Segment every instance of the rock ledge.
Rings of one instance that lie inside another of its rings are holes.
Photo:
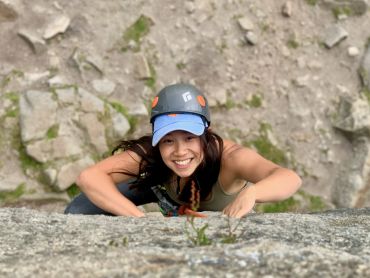
[[[46,213],[27,209],[2,208],[0,214],[0,277],[7,277],[241,277],[261,277],[266,275],[276,277],[370,277],[370,208],[333,210],[319,213],[305,214],[284,213],[276,214],[252,214],[242,220],[235,232],[237,239],[233,244],[221,243],[221,239],[228,233],[228,219],[217,213],[210,213],[207,219],[196,219],[195,223],[198,228],[208,223],[209,227],[205,230],[207,237],[214,242],[207,246],[193,246],[185,233],[185,218],[164,218],[153,213],[142,219],[119,217],[64,215],[55,213]],[[230,223],[233,228],[238,222],[233,220]]]

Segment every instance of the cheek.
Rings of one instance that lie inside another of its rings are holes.
[[[163,161],[165,162],[169,155],[170,151],[170,149],[164,146],[160,147],[162,146],[159,146],[159,151]]]

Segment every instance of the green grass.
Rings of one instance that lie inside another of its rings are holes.
[[[56,138],[58,136],[59,126],[60,125],[56,124],[54,125],[48,129],[47,134],[47,139],[50,139],[48,140]]]
[[[288,48],[295,49],[297,49],[299,46],[299,44],[296,39],[292,38],[290,38],[287,42],[287,44]]]
[[[150,74],[151,76],[145,80],[145,85],[151,89],[154,93],[156,90],[156,78],[157,78],[155,69],[151,63],[148,63],[150,71]]]
[[[349,7],[347,6],[344,6],[340,7],[336,7],[332,9],[332,12],[336,19],[337,17],[337,19],[342,15],[350,16],[354,14],[353,10]]]
[[[187,219],[185,223],[185,233],[188,239],[193,245],[198,246],[203,246],[212,244],[212,240],[206,235],[206,230],[209,226],[208,223],[198,228],[195,224],[195,217],[193,216],[191,217],[187,217]]]
[[[39,162],[27,154],[25,147],[21,144],[22,145],[18,148],[19,152],[19,157],[21,164],[21,166],[25,173],[28,172],[25,170],[29,169],[36,170],[41,170],[43,166],[43,164]]]
[[[71,185],[66,191],[68,195],[70,198],[74,198],[76,196],[81,192],[78,186],[75,183]]]
[[[148,17],[144,15],[142,15],[124,32],[123,37],[123,42],[124,44],[121,50],[126,51],[132,48],[130,48],[129,43],[132,41],[134,41],[136,45],[131,49],[136,52],[140,51],[140,46],[141,38],[148,34],[150,30],[150,26],[153,24],[152,20]]]
[[[366,98],[367,99],[369,104],[370,104],[370,90],[368,88],[364,88],[361,92]]]
[[[248,142],[243,142],[243,145],[249,147],[253,146],[257,151],[260,154],[264,157],[272,161],[277,164],[285,166],[289,163],[288,159],[286,156],[284,151],[278,148],[273,144],[270,141],[268,137],[268,131],[271,131],[271,127],[269,124],[265,123],[261,123],[260,126],[259,132],[259,136],[253,140],[252,140]]]
[[[182,70],[186,68],[186,64],[181,62],[180,62],[176,64],[176,68],[180,70]]]
[[[320,0],[306,0],[306,3],[312,6],[315,6],[318,2]]]
[[[255,208],[257,212],[269,213],[292,212],[296,212],[300,211],[311,212],[324,211],[322,210],[328,209],[328,207],[320,196],[315,196],[308,193],[302,190],[300,190],[295,194],[301,198],[298,198],[293,196],[285,200],[279,202],[271,203],[257,204]],[[302,201],[298,201],[301,199]]]
[[[251,99],[246,101],[246,104],[250,107],[254,108],[258,108],[262,106],[262,97],[259,95],[253,94]]]
[[[25,185],[24,183],[20,183],[15,190],[6,192],[0,192],[0,202],[10,202],[15,200],[22,196],[25,192]]]
[[[283,212],[296,211],[299,206],[299,202],[297,201],[292,197],[289,198],[283,201],[275,203],[272,203],[260,204],[256,206],[256,210],[259,212],[270,213],[276,213]]]
[[[4,77],[0,83],[0,88],[4,88],[10,83],[13,78],[20,77],[24,77],[24,73],[22,71],[15,69],[14,69]]]

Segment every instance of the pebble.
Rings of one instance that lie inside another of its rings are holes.
[[[70,18],[64,15],[57,17],[53,22],[48,25],[44,33],[43,38],[46,39],[50,39],[60,33],[64,33],[67,29],[70,23]]]
[[[284,3],[281,10],[283,16],[287,17],[291,17],[292,15],[292,5],[291,1],[288,1]]]
[[[334,25],[329,28],[328,28],[326,36],[324,43],[327,48],[331,48],[336,45],[340,43],[340,42],[348,37],[348,33],[345,29],[338,25]]]
[[[348,46],[348,55],[352,57],[358,56],[359,54],[359,50],[358,48],[354,46],[350,46],[349,48]]]

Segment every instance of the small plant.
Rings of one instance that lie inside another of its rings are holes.
[[[268,213],[291,212],[313,212],[322,211],[328,208],[327,204],[323,201],[321,197],[312,195],[300,189],[297,193],[297,197],[293,196],[283,201],[274,203],[270,203],[260,204],[256,205],[256,211],[261,212]]]
[[[243,142],[243,146],[244,145],[248,147],[254,146],[258,152],[259,153],[263,156],[279,165],[287,165],[288,163],[288,159],[285,154],[283,150],[281,150],[271,143],[269,138],[268,135],[268,131],[272,129],[270,125],[265,123],[261,123],[260,128],[260,136],[249,142]]]
[[[299,44],[295,38],[290,38],[287,42],[287,46],[292,49],[297,49],[299,46]]]
[[[299,205],[299,202],[297,201],[292,197],[280,202],[257,205],[256,208],[257,211],[267,213],[276,213],[281,212],[296,211]]]
[[[24,77],[24,73],[22,71],[15,69],[13,69],[10,73],[5,76],[0,83],[0,88],[4,88],[10,83],[13,78],[20,77]]]
[[[127,247],[128,245],[129,240],[128,237],[124,236],[126,237],[124,237],[120,240],[114,240],[114,239],[109,241],[108,245],[110,246],[119,247],[124,246],[122,247]]]
[[[361,92],[366,98],[368,101],[370,105],[370,90],[368,88],[364,88]]]
[[[81,192],[78,186],[75,183],[71,185],[66,191],[68,195],[70,198],[74,198],[76,196]]]
[[[246,101],[246,104],[251,107],[256,108],[258,108],[262,106],[262,97],[259,95],[257,95],[253,94],[251,99]]]
[[[315,6],[318,2],[318,0],[306,0],[306,3],[312,6]]]
[[[229,110],[235,107],[236,107],[236,105],[235,101],[228,97],[225,104],[226,109]]]
[[[208,227],[208,223],[200,227],[196,227],[195,222],[195,217],[193,216],[189,216],[191,217],[187,217],[187,219],[185,223],[185,233],[190,241],[193,245],[198,246],[210,245],[212,242],[212,240],[208,238],[208,237],[205,232]],[[190,224],[190,232],[188,227]]]
[[[177,69],[182,70],[186,68],[186,64],[182,62],[180,62],[176,64]]]
[[[350,16],[354,13],[353,12],[351,8],[347,6],[344,6],[340,7],[336,7],[332,9],[332,12],[336,19],[340,18],[341,15]]]
[[[150,77],[145,80],[145,85],[154,91],[157,89],[155,87],[156,83],[156,73],[155,69],[151,63],[149,63],[150,75]]]
[[[231,244],[235,243],[238,237],[240,237],[240,234],[238,235],[235,233],[241,222],[241,217],[238,221],[238,222],[234,228],[232,228],[232,226],[231,222],[230,217],[227,217],[228,232],[227,235],[223,236],[222,240],[221,238],[221,243],[227,244]]]
[[[25,183],[20,183],[15,190],[7,192],[0,192],[0,202],[9,202],[13,201],[17,199],[25,193]]]
[[[19,150],[19,156],[21,163],[22,168],[26,174],[28,168],[29,169],[35,170],[37,171],[42,169],[43,165],[43,164],[39,162],[27,154],[25,146],[22,143],[21,145],[18,150]]]
[[[121,50],[124,51],[128,51],[126,50],[131,49],[135,52],[141,51],[140,50],[140,42],[142,37],[148,34],[150,30],[150,26],[153,25],[153,21],[148,17],[144,15],[141,15],[125,32],[123,36],[124,45],[123,46]],[[135,44],[134,46],[130,46],[131,42],[134,42]]]
[[[46,135],[47,135],[47,139],[50,139],[48,140],[56,138],[58,136],[59,126],[60,125],[56,124],[49,128]]]

